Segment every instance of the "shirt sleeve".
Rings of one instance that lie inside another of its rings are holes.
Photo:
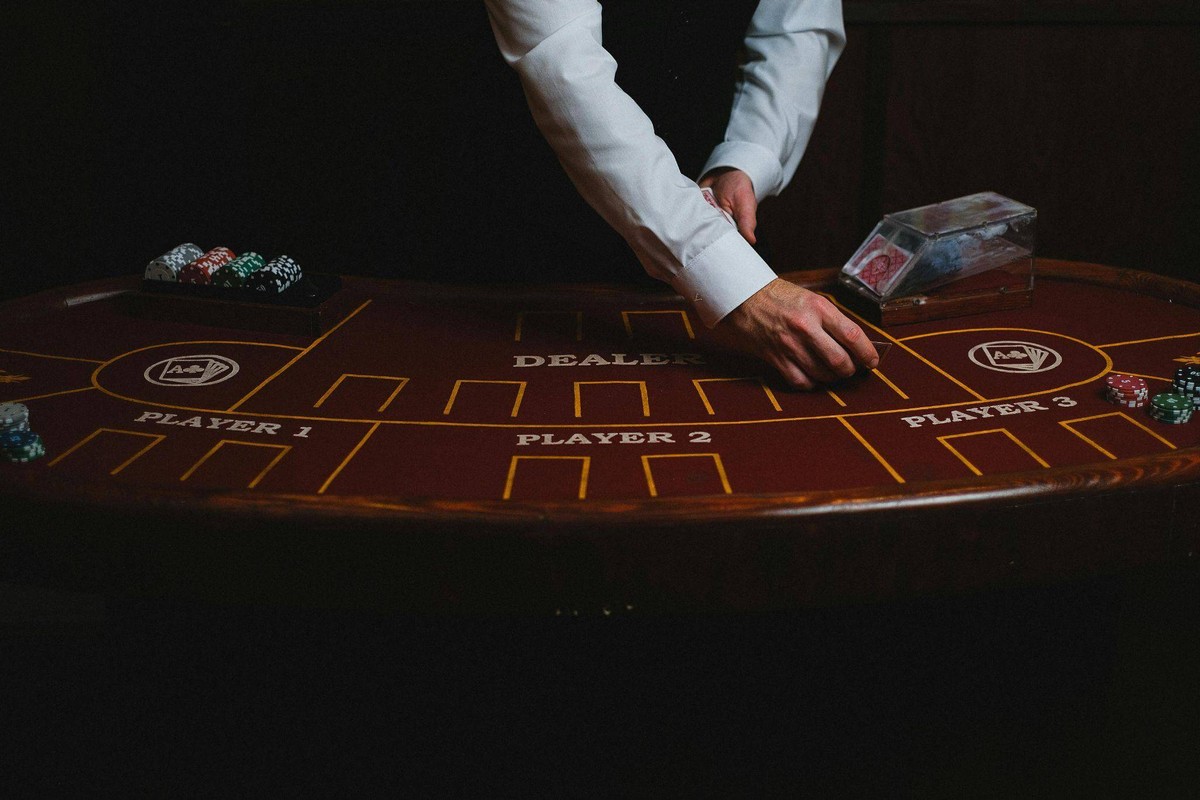
[[[594,0],[487,0],[487,9],[501,54],[519,76],[535,121],[582,196],[629,243],[649,275],[666,282],[693,304],[705,325],[712,326],[775,277],[774,272],[718,211],[705,202],[695,182],[682,174],[668,147],[655,133],[649,118],[615,82],[617,63],[602,46],[600,4]],[[783,0],[764,0],[763,5],[794,5]],[[772,143],[750,142],[760,149]]]
[[[730,118],[723,141],[714,150],[701,174],[722,167],[742,169],[751,178],[758,201],[781,192],[790,183],[812,134],[827,81],[846,43],[841,0],[761,0],[753,15],[744,41],[746,54],[740,73]]]

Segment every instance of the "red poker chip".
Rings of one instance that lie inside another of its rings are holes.
[[[1115,388],[1107,388],[1104,393],[1105,399],[1110,403],[1130,408],[1140,408],[1145,406],[1149,398],[1149,392],[1138,390],[1129,392],[1125,392]]]
[[[1147,386],[1145,379],[1139,377],[1121,373],[1112,373],[1105,378],[1105,385],[1110,388],[1117,387],[1135,387],[1142,388]]]
[[[1149,399],[1150,393],[1145,379],[1121,373],[1112,373],[1105,378],[1104,398],[1109,402],[1127,407],[1136,408],[1143,407]]]
[[[189,266],[180,271],[178,278],[179,283],[192,284],[208,283],[210,277],[201,269],[190,268],[190,264]]]

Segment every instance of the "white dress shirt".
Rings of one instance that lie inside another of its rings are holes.
[[[616,62],[602,46],[601,5],[597,0],[485,0],[492,27],[503,58],[518,72],[534,119],[582,196],[629,243],[649,275],[666,282],[693,304],[703,322],[710,328],[775,277],[775,273],[720,213],[705,202],[694,180],[681,174],[675,158],[643,111],[615,82]],[[747,60],[740,73],[725,140],[716,146],[703,171],[732,166],[749,174],[758,200],[777,194],[790,182],[811,136],[826,82],[845,42],[840,0],[760,0],[745,36]]]

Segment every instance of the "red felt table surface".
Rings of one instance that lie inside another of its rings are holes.
[[[1032,307],[887,328],[863,323],[871,339],[893,343],[878,369],[817,392],[797,392],[780,385],[760,363],[728,353],[679,298],[663,293],[592,287],[539,290],[433,286],[346,278],[339,300],[346,312],[321,336],[293,336],[142,319],[123,313],[118,291],[136,288],[131,278],[17,300],[0,308],[0,399],[24,402],[48,455],[32,464],[0,464],[4,495],[19,501],[151,517],[154,509],[207,518],[267,520],[311,533],[351,522],[398,535],[438,533],[439,569],[471,555],[470,543],[488,540],[537,542],[538,556],[521,556],[521,570],[560,570],[554,537],[592,537],[588,572],[610,593],[635,573],[642,591],[677,599],[711,595],[713,578],[655,573],[676,546],[706,552],[706,569],[731,558],[722,593],[737,585],[745,606],[823,596],[831,573],[789,556],[776,566],[737,564],[763,558],[755,531],[790,547],[836,548],[888,536],[887,517],[910,519],[908,529],[1034,504],[1062,510],[1090,496],[1144,495],[1164,504],[1195,495],[1200,422],[1165,426],[1140,409],[1115,407],[1102,396],[1103,378],[1114,370],[1143,376],[1152,393],[1168,389],[1175,367],[1200,359],[1200,288],[1147,275],[1058,262],[1042,262]],[[1073,560],[1076,569],[1173,557],[1190,548],[1191,525],[1171,513],[1152,522],[1165,527],[1150,542],[1129,535],[1116,551]],[[971,568],[923,565],[927,585],[964,582],[967,572],[1006,579],[1014,565],[986,547],[1011,550],[1013,539],[971,549]],[[899,582],[895,549],[869,556],[872,586]],[[467,590],[446,577],[431,593],[451,604]],[[839,541],[833,533],[837,519],[870,521]],[[794,276],[822,291],[829,272]]]

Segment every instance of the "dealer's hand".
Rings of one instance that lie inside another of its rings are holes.
[[[749,298],[722,320],[718,327],[732,333],[739,348],[763,359],[775,368],[789,384],[803,390],[853,375],[860,366],[871,369],[878,364],[878,355],[862,329],[844,315],[827,298],[781,279],[777,278]]]
[[[757,202],[751,179],[745,172],[731,168],[718,168],[706,174],[698,183],[701,188],[710,187],[719,206],[733,217],[739,233],[751,244],[757,243],[755,238]]]

